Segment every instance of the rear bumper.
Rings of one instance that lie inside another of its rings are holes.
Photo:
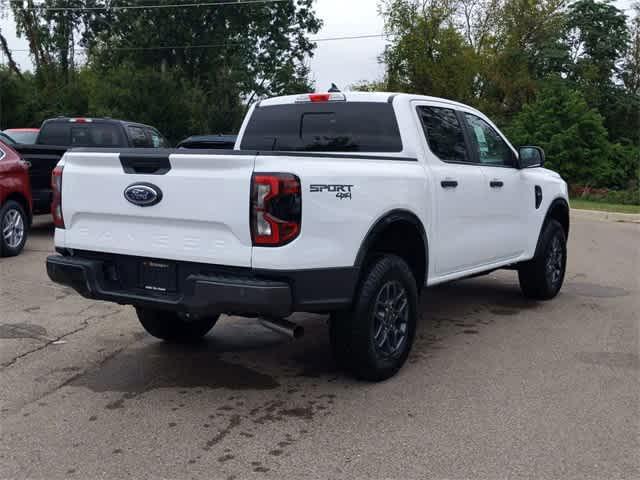
[[[272,271],[222,267],[184,262],[177,262],[177,288],[175,292],[167,293],[148,291],[138,286],[137,277],[137,265],[142,259],[134,257],[86,252],[86,254],[70,256],[57,255],[49,256],[46,261],[47,273],[54,282],[71,287],[85,297],[140,307],[200,313],[225,313],[252,316],[257,315],[279,317],[284,317],[296,311],[317,312],[331,311],[347,307],[351,302],[357,278],[357,268],[321,269],[294,271]]]

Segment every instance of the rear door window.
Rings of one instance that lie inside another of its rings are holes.
[[[138,148],[150,148],[153,146],[150,137],[146,133],[145,129],[137,126],[129,125],[127,129],[133,147]]]
[[[398,126],[392,105],[388,103],[364,102],[328,102],[326,103],[305,103],[267,106],[255,108],[245,131],[240,148],[244,150],[346,152],[402,152],[402,143]]]
[[[463,129],[454,110],[447,108],[428,106],[418,106],[418,111],[426,138],[431,151],[441,160],[447,162],[471,162],[466,147]]]
[[[150,140],[151,146],[155,148],[168,148],[169,144],[167,140],[156,130],[152,128],[145,128],[146,132]]]

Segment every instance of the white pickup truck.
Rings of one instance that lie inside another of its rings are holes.
[[[47,258],[47,272],[53,281],[70,286],[88,298],[133,305],[144,328],[152,335],[170,341],[194,340],[208,333],[221,313],[257,317],[269,327],[298,336],[300,328],[286,319],[293,311],[330,313],[330,340],[338,362],[361,379],[380,380],[390,377],[403,365],[410,351],[416,328],[418,298],[422,287],[505,268],[517,270],[524,296],[548,300],[558,293],[564,278],[570,217],[566,184],[557,173],[543,168],[544,154],[540,148],[527,146],[515,149],[493,123],[477,110],[449,100],[407,94],[334,92],[272,98],[253,105],[244,121],[234,150],[74,149],[66,153],[53,173],[56,255]]]

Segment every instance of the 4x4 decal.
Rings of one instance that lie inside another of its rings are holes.
[[[336,197],[340,199],[352,199],[352,188],[355,185],[341,184],[311,184],[310,187],[310,192],[313,193],[327,192],[332,193],[336,193]]]

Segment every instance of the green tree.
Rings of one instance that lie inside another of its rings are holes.
[[[567,15],[567,42],[571,53],[572,63],[570,70],[571,77],[576,81],[590,86],[609,85],[620,73],[620,62],[628,49],[629,33],[624,12],[612,5],[609,0],[602,1],[590,0],[578,0],[570,6]]]
[[[563,41],[565,18],[563,10],[564,0],[506,0],[499,9],[494,21],[493,32],[482,55],[481,88],[479,92],[480,104],[482,108],[504,120],[519,112],[523,105],[533,100],[542,81],[549,77],[558,77],[565,71],[568,56]]]
[[[100,72],[89,69],[84,70],[81,75],[85,88],[90,92],[88,110],[93,116],[107,116],[137,121],[155,126],[173,143],[178,141],[191,134],[212,131],[226,132],[229,125],[238,124],[242,112],[237,107],[235,100],[225,105],[222,93],[215,104],[209,104],[206,92],[194,82],[186,78],[175,68],[164,73],[149,67],[140,67],[130,63],[126,63],[116,68]]]
[[[612,141],[625,140],[640,141],[640,113],[637,93],[624,88],[625,82],[633,84],[633,65],[629,64],[629,51],[633,49],[626,14],[608,1],[579,0],[570,6],[567,15],[567,26],[566,43],[572,57],[567,76],[583,94],[590,106],[597,109],[604,118],[604,124]]]
[[[612,153],[602,116],[596,111],[590,108],[582,95],[578,92],[552,82],[541,89],[533,102],[524,106],[521,112],[514,117],[513,121],[507,130],[512,141],[518,145],[532,144],[542,146],[545,151],[549,168],[556,170],[571,184],[598,186],[605,186],[613,174]]]
[[[380,4],[380,10],[385,19],[385,29],[392,39],[380,59],[386,64],[386,77],[385,82],[388,90],[411,92],[428,95],[441,96],[463,101],[471,101],[473,94],[473,85],[476,68],[476,58],[472,47],[468,45],[463,36],[456,28],[453,22],[454,11],[453,5],[446,0],[430,0],[426,1],[406,0],[388,0]]]
[[[631,22],[630,35],[630,44],[627,50],[627,54],[623,62],[621,76],[626,91],[631,95],[640,96],[640,2],[634,8],[635,15]]]
[[[117,9],[110,8],[92,16],[87,22],[87,29],[83,35],[82,44],[88,47],[90,63],[94,68],[109,69],[124,63],[166,71],[175,68],[185,77],[200,84],[208,93],[233,92],[238,98],[251,99],[310,89],[305,59],[313,54],[315,46],[306,36],[318,33],[321,23],[313,9],[313,0],[290,0],[274,2],[198,6],[194,8]],[[131,4],[124,0],[95,0],[100,5],[114,7]],[[175,0],[154,0],[154,4],[175,5]]]

